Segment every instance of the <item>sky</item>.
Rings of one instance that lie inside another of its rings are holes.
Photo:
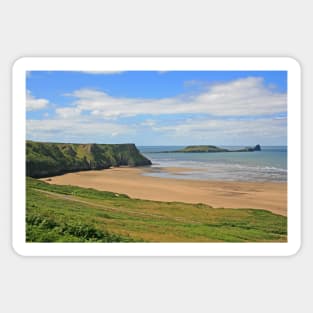
[[[61,71],[31,71],[26,74],[26,117],[27,139],[38,141],[84,143],[134,143],[139,146],[207,144],[222,145],[287,145],[287,72],[283,71],[170,71],[166,72],[150,71],[105,72]]]

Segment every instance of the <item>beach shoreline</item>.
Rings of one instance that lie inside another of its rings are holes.
[[[287,216],[287,182],[281,182],[222,181],[214,180],[194,180],[157,177],[144,175],[157,170],[169,173],[182,174],[189,171],[195,171],[195,169],[184,168],[180,167],[155,168],[151,167],[118,167],[96,171],[85,171],[65,174],[60,176],[42,178],[41,180],[52,184],[65,185],[72,185],[100,190],[126,194],[132,198],[159,201],[171,202],[202,203],[209,205],[216,208],[241,208],[262,209],[270,211],[276,214]]]

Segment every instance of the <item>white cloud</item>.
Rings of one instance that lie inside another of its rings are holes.
[[[49,104],[49,100],[42,98],[35,98],[28,89],[27,91],[26,98],[26,107],[27,111],[31,111],[44,109]]]
[[[261,118],[257,120],[215,119],[188,119],[182,120],[178,123],[163,125],[156,120],[146,120],[140,124],[125,124],[100,121],[89,117],[79,118],[36,120],[27,120],[27,138],[42,141],[89,142],[109,142],[116,143],[117,136],[119,141],[140,143],[147,134],[154,134],[152,138],[159,138],[163,143],[190,144],[204,144],[253,145],[258,143],[263,144],[285,144],[287,139],[287,119],[265,118]],[[151,140],[149,144],[154,144]]]
[[[80,115],[81,111],[79,108],[75,107],[64,107],[60,108],[57,108],[56,111],[57,115],[61,118],[63,119],[67,119],[77,117]]]
[[[74,106],[81,111],[87,111],[96,116],[107,117],[123,117],[147,114],[153,115],[170,114],[208,114],[218,116],[244,116],[272,114],[284,112],[288,109],[286,104],[287,98],[286,94],[276,92],[265,86],[262,78],[252,77],[229,82],[216,84],[208,87],[195,95],[183,95],[175,97],[158,99],[133,98],[113,97],[102,91],[87,89],[82,89],[74,91],[70,95],[75,98]]]
[[[227,144],[233,144],[240,143],[252,144],[268,142],[282,142],[286,140],[287,130],[287,123],[286,119],[266,118],[261,118],[256,120],[220,119],[198,119],[194,120],[190,119],[180,123],[172,125],[164,125],[166,126],[156,125],[152,126],[154,131],[184,140],[186,142],[190,142],[191,138],[193,143],[214,143],[219,144],[223,142]]]
[[[93,142],[97,139],[108,138],[124,134],[129,134],[133,133],[133,129],[129,126],[115,123],[111,123],[97,122],[92,119],[86,118],[82,118],[78,119],[58,119],[36,120],[27,120],[27,138],[30,138],[34,140],[55,140],[60,137],[62,141],[88,141]]]
[[[159,131],[170,131],[181,134],[186,133],[190,134],[192,132],[205,132],[210,133],[214,132],[219,133],[223,132],[224,133],[251,133],[251,132],[260,134],[260,132],[264,133],[271,133],[275,129],[280,129],[285,126],[285,122],[283,119],[279,119],[274,118],[268,119],[262,118],[264,119],[252,120],[233,120],[217,119],[213,120],[209,119],[205,120],[187,120],[183,123],[179,124],[162,126],[154,126],[154,130]]]
[[[159,137],[164,137],[171,138],[172,142],[178,142],[184,144],[214,144],[219,145],[223,144],[230,145],[253,145],[259,143],[264,145],[269,144],[287,144],[287,129],[286,120],[267,119],[263,118],[258,120],[192,120],[179,124],[164,126],[153,126],[153,130],[159,133]]]

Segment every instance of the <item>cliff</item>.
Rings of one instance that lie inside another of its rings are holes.
[[[97,170],[109,168],[112,166],[140,166],[151,165],[151,161],[143,156],[138,150],[135,144],[80,144],[58,143],[50,143],[26,141],[26,175],[35,178],[45,177],[64,174],[64,173],[87,170]]]
[[[229,150],[229,152],[250,152],[257,151],[261,151],[261,147],[258,143],[256,146],[252,147],[246,147],[242,149],[236,150]]]

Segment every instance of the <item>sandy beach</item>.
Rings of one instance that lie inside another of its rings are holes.
[[[146,176],[141,175],[154,169],[148,168],[135,168],[121,167],[97,171],[88,171],[65,174],[65,175],[41,179],[44,181],[55,184],[66,185],[73,185],[101,190],[127,194],[127,195],[133,198],[164,201],[177,201],[191,203],[204,203],[214,207],[237,208],[244,208],[265,209],[277,214],[287,216],[287,183],[259,182],[208,181],[200,180],[175,179]],[[189,170],[185,168],[166,168],[165,170],[172,173],[180,173]]]

